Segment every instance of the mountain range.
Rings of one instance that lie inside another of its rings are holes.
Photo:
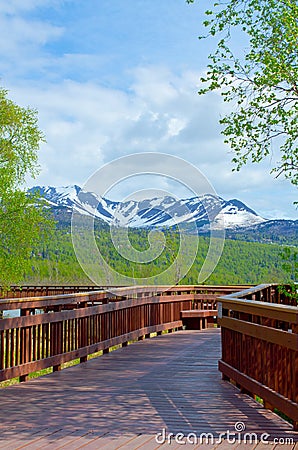
[[[86,192],[76,185],[63,187],[37,186],[30,189],[31,192],[39,192],[54,213],[55,218],[60,222],[70,222],[72,212],[75,211],[83,215],[92,216],[103,224],[136,228],[156,228],[163,229],[177,226],[182,227],[186,230],[196,226],[199,233],[205,233],[209,231],[211,222],[213,229],[225,228],[228,237],[235,238],[239,235],[249,236],[248,240],[259,240],[258,235],[265,236],[265,240],[279,240],[284,236],[296,240],[298,235],[298,220],[269,220],[262,217],[238,199],[226,200],[220,197],[210,194],[184,199],[178,199],[171,196],[158,197],[139,200],[131,200],[122,202],[112,201],[91,192]]]

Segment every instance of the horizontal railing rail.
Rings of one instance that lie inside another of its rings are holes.
[[[0,298],[15,298],[28,297],[45,296],[65,294],[103,290],[107,289],[107,286],[97,286],[93,285],[83,286],[75,285],[77,286],[60,286],[62,285],[36,286],[26,285],[24,286],[12,286],[8,289],[4,289],[0,287]]]
[[[262,285],[222,297],[218,301],[218,322],[221,327],[222,339],[222,357],[219,363],[219,368],[223,375],[223,378],[234,382],[242,391],[261,398],[266,408],[278,410],[293,420],[294,430],[298,429],[298,307],[291,305],[292,299],[283,293],[277,285]]]
[[[244,298],[248,300],[253,300],[277,304],[283,304],[293,306],[297,306],[297,296],[293,295],[289,295],[293,292],[295,285],[291,286],[292,285],[282,285],[276,284],[264,284],[252,287],[248,287],[245,289],[233,293],[229,293],[229,298]],[[297,287],[298,290],[298,284]]]
[[[92,304],[96,302],[118,301],[122,298],[126,299],[128,296],[137,298],[148,295],[172,295],[174,291],[179,295],[184,293],[193,295],[193,303],[192,307],[195,309],[215,309],[218,296],[240,291],[248,286],[235,286],[192,285],[180,286],[156,286],[112,287],[107,288],[91,286],[87,287],[77,286],[53,286],[49,287],[37,286],[30,286],[14,287],[3,296],[2,300],[0,297],[0,311],[5,311],[30,308],[32,313],[34,309],[40,309],[44,308],[48,310],[55,307],[66,305],[75,307],[79,307],[87,303]]]

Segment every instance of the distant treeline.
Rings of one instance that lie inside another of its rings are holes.
[[[121,247],[125,246],[123,233],[123,244],[118,235],[117,249],[113,244],[109,229],[96,229],[96,242],[101,253],[109,267],[122,274],[136,279],[157,276],[161,273],[165,273],[162,284],[171,284],[179,281],[180,284],[198,284],[198,276],[207,254],[209,246],[209,238],[200,236],[198,242],[195,236],[185,235],[181,245],[181,237],[177,232],[166,231],[163,239],[159,233],[151,235],[152,240],[159,240],[164,249],[158,257],[147,263],[129,262],[129,254],[126,258],[120,255]],[[226,240],[221,258],[214,271],[205,282],[209,284],[252,284],[280,282],[286,282],[294,279],[294,266],[291,265],[292,253],[297,255],[297,248],[293,247],[286,254],[283,246],[231,240]],[[36,248],[31,257],[32,273],[24,278],[24,282],[40,284],[88,284],[90,281],[78,262],[74,251],[70,232],[68,228],[61,228],[56,230],[50,241],[44,244],[43,248]],[[127,234],[133,248],[142,252],[149,248],[148,234],[146,230],[131,229]],[[198,244],[197,253],[189,271],[182,277],[185,270],[182,263],[177,262],[178,251],[185,253],[186,260],[188,254],[193,253],[193,249]],[[97,253],[91,250],[85,263],[87,267],[100,267]],[[105,280],[105,271],[102,272],[103,284],[114,284],[115,280],[110,279],[108,273]],[[82,230],[82,239],[86,241],[86,248],[90,244],[89,239]],[[167,275],[165,271],[169,265],[173,267],[172,275]]]

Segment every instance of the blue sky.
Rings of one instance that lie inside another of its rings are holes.
[[[231,155],[221,136],[218,120],[227,111],[218,92],[201,97],[197,95],[199,80],[206,67],[208,54],[212,49],[213,42],[196,38],[202,31],[203,10],[211,3],[205,0],[189,6],[182,0],[11,0],[0,4],[0,84],[10,90],[10,97],[23,106],[30,105],[38,110],[41,127],[47,139],[40,152],[41,172],[37,179],[28,183],[59,186],[77,183],[81,186],[101,166],[121,156],[148,151],[179,156],[198,167],[210,181],[219,195],[227,199],[239,198],[266,218],[297,218],[297,211],[292,203],[296,200],[296,189],[287,181],[268,175],[273,162],[270,158],[262,164],[248,166],[238,173],[232,172]],[[179,196],[179,188],[164,180],[154,180],[155,188],[175,189]],[[137,188],[142,188],[142,180],[138,177]],[[121,197],[121,187],[116,194]]]

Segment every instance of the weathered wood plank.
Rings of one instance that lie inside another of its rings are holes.
[[[181,311],[181,318],[184,318],[209,317],[217,316],[217,310],[205,310],[197,309],[195,310],[187,310]]]

